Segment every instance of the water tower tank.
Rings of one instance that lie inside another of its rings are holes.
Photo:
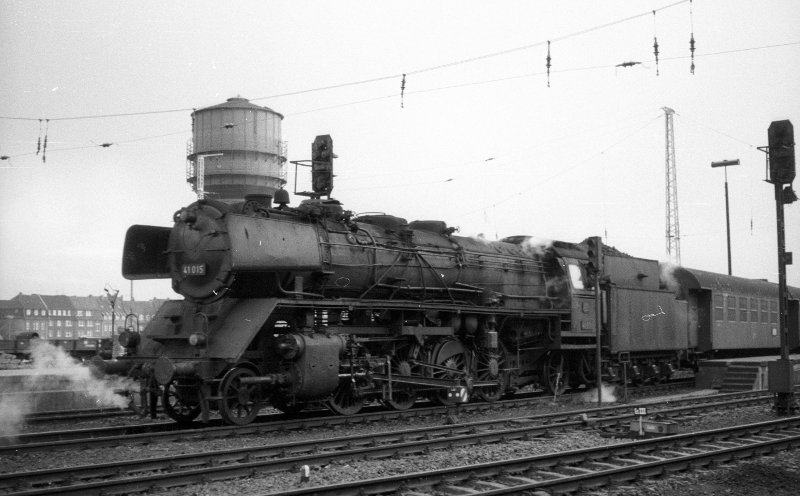
[[[192,141],[187,148],[187,180],[200,197],[229,201],[241,201],[247,194],[271,195],[286,183],[286,145],[281,139],[281,127],[282,115],[268,108],[252,104],[246,98],[237,97],[229,99],[224,103],[197,110],[192,113],[193,125]]]

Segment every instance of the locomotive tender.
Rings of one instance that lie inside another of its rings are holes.
[[[185,300],[168,301],[141,333],[129,328],[119,338],[127,353],[105,369],[139,378],[149,391],[161,390],[165,411],[176,421],[188,421],[216,410],[228,423],[245,424],[253,420],[261,407],[269,405],[289,413],[322,402],[337,414],[355,414],[367,401],[378,400],[395,409],[408,409],[422,396],[448,405],[463,391],[490,402],[530,384],[557,394],[567,387],[595,383],[596,326],[594,284],[602,284],[602,357],[604,378],[614,379],[626,364],[634,380],[664,380],[702,354],[728,349],[768,352],[777,351],[777,285],[681,268],[667,270],[656,261],[632,257],[605,247],[602,273],[593,270],[589,242],[537,244],[527,235],[494,242],[460,236],[442,221],[412,221],[385,214],[355,215],[332,198],[332,152],[326,162],[312,162],[313,193],[297,207],[288,207],[288,194],[280,189],[273,198],[252,195],[235,204],[203,198],[175,212],[173,228],[133,225],[127,233],[123,256],[123,275],[128,279],[171,278],[173,287]],[[791,346],[798,346],[798,300],[790,303]]]

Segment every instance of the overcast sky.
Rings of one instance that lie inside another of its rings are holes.
[[[97,295],[108,284],[129,298],[131,285],[120,274],[123,237],[130,224],[171,225],[172,213],[196,198],[186,181],[186,143],[191,137],[191,109],[211,106],[238,95],[282,113],[289,160],[310,159],[310,145],[317,134],[331,134],[336,154],[334,196],[355,212],[385,212],[409,219],[438,219],[460,228],[460,234],[496,239],[519,234],[578,242],[594,234],[631,255],[667,261],[665,231],[665,106],[675,110],[675,136],[682,265],[725,274],[727,266],[723,169],[711,169],[711,161],[739,158],[742,165],[728,169],[733,274],[777,281],[776,213],[772,185],[765,183],[765,155],[755,147],[767,145],[767,128],[772,120],[790,119],[800,127],[800,3],[795,0],[595,1],[425,1],[82,2],[1,0],[0,155],[10,157],[0,163],[0,300],[22,293]],[[796,264],[788,268],[788,284],[800,287],[800,201],[786,207],[787,250],[794,251]],[[168,280],[133,283],[135,298],[175,297]],[[695,73],[690,74],[690,33],[696,38]],[[546,63],[548,39],[552,65],[548,82]],[[36,145],[47,138],[46,162]],[[654,36],[658,39],[659,61],[653,55]],[[407,74],[404,96],[400,94],[402,74]],[[295,187],[292,167],[287,190]]]

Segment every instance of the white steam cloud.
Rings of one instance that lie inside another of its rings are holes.
[[[527,254],[532,255],[541,256],[545,254],[548,249],[552,246],[553,241],[549,239],[544,238],[540,238],[531,236],[526,239],[521,245],[524,250]]]
[[[674,274],[676,269],[680,268],[680,266],[666,262],[662,262],[659,264],[661,284],[667,289],[673,292],[680,297],[679,292],[681,288],[680,284]]]
[[[618,400],[615,393],[616,389],[615,385],[606,384],[601,384],[601,397],[602,403],[616,403]],[[581,394],[581,401],[588,403],[596,402],[598,395],[597,388],[594,388]]]
[[[50,390],[69,391],[78,393],[99,407],[109,407],[126,408],[130,400],[124,395],[115,391],[134,390],[139,386],[136,382],[124,377],[117,376],[100,378],[95,377],[87,366],[82,365],[60,348],[42,340],[31,340],[31,353],[32,369],[26,369],[16,393],[8,392],[0,397],[0,436],[16,436],[24,423],[25,416],[33,412],[35,406],[29,393]],[[69,409],[70,405],[65,405],[63,409]],[[54,380],[59,382],[53,385]]]

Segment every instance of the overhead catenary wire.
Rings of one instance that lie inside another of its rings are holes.
[[[411,91],[404,91],[404,94],[419,94],[472,86],[489,84],[519,79],[546,75],[545,71],[513,75],[477,81],[473,81]],[[369,103],[398,97],[396,93],[386,95],[287,113],[286,116],[295,116],[354,105]],[[697,58],[725,55],[800,45],[800,40],[752,47],[746,47],[698,54]],[[186,108],[161,111],[135,112],[120,114],[106,114],[65,118],[47,119],[52,121],[67,120],[92,119],[147,115],[172,112],[185,112],[197,110],[194,108]],[[615,68],[616,64],[595,65],[551,70],[555,73],[565,73]],[[121,144],[135,142],[190,132],[189,128],[187,130],[144,137],[126,141],[117,141],[114,143]],[[45,119],[9,116],[0,116],[3,120],[40,121]],[[671,61],[689,59],[694,59],[695,55],[691,55],[660,58],[661,61]],[[95,147],[95,145],[64,148],[57,148],[49,150],[53,152],[68,151]],[[7,155],[10,158],[35,155],[35,152]],[[298,93],[288,93],[281,95],[276,95],[269,98],[274,98]],[[655,60],[644,60],[642,63],[649,63]]]
[[[628,22],[654,13],[672,8],[690,1],[691,0],[679,0],[658,8],[587,28],[557,37],[499,51],[479,55],[446,63],[421,68],[403,73],[398,73],[359,80],[277,94],[249,99],[251,101],[257,101],[282,97],[299,95],[308,93],[361,85],[435,71],[497,57],[542,46],[551,42],[559,42]],[[135,112],[72,116],[49,118],[53,121],[59,121],[124,117],[183,112],[191,111],[195,108],[177,108],[175,109],[155,110]],[[0,116],[0,119],[6,119],[35,121],[39,118],[25,117],[12,117]]]

